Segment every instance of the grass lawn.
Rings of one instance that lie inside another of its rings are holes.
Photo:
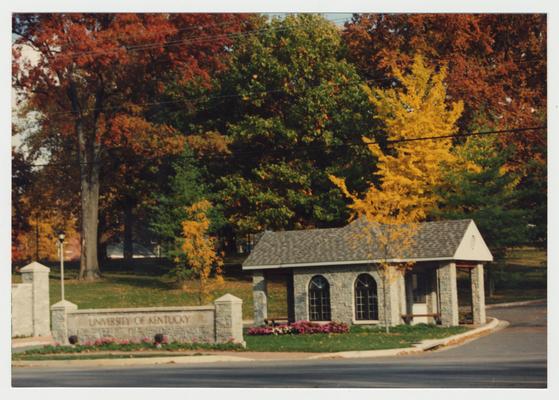
[[[171,343],[158,349],[149,344],[128,344],[124,345],[112,344],[95,347],[91,346],[46,346],[11,355],[13,360],[61,360],[84,359],[119,358],[202,355],[209,354],[213,351],[222,351],[287,352],[331,352],[387,349],[408,347],[423,340],[443,338],[464,332],[469,329],[463,326],[457,327],[444,328],[431,325],[420,324],[413,326],[404,325],[390,328],[390,333],[385,333],[384,328],[378,327],[352,327],[350,333],[340,334],[327,334],[254,336],[244,335],[247,346],[244,349],[231,344],[205,344]]]
[[[66,299],[78,305],[79,309],[96,308],[145,307],[166,306],[183,306],[198,305],[197,282],[192,282],[186,285],[186,290],[182,290],[169,278],[159,275],[148,275],[144,272],[152,272],[164,270],[158,265],[143,265],[144,273],[136,272],[125,265],[115,267],[109,272],[104,272],[104,278],[96,282],[83,282],[76,280],[77,274],[76,267],[67,269],[65,283]],[[532,248],[515,248],[508,250],[506,264],[502,269],[495,269],[495,294],[493,298],[486,297],[486,304],[544,298],[547,294],[547,257],[545,251]],[[212,291],[212,296],[206,303],[211,302],[226,293],[231,293],[243,300],[243,319],[253,319],[252,281],[250,277],[240,277],[226,277],[224,285]],[[283,282],[271,280],[268,284],[268,316],[275,317],[287,315],[286,287]],[[50,299],[52,305],[60,300],[60,278],[58,269],[55,265],[51,268],[50,283]],[[470,288],[469,277],[459,278],[459,290]],[[13,282],[21,282],[21,276],[15,273],[12,277]],[[459,299],[470,298],[467,293]]]
[[[76,271],[69,271],[65,276],[65,299],[78,305],[79,309],[100,308],[121,308],[175,306],[186,306],[199,305],[197,282],[190,282],[183,291],[172,280],[162,276],[137,275],[132,272],[126,273],[107,272],[103,274],[103,279],[95,282],[84,282],[76,280]],[[253,319],[252,281],[248,279],[232,278],[226,278],[224,285],[214,290],[208,303],[227,293],[237,296],[243,300],[243,319]],[[282,282],[270,282],[268,286],[269,298],[269,315],[287,315],[286,287]],[[60,300],[60,276],[57,270],[51,267],[50,282],[50,303],[54,304]],[[14,283],[21,282],[21,276],[16,274],[11,277]]]
[[[413,326],[402,325],[390,328],[390,333],[385,333],[384,328],[378,327],[371,328],[359,327],[353,327],[348,334],[327,334],[263,336],[254,336],[244,335],[247,346],[247,351],[308,352],[329,352],[388,349],[409,347],[413,344],[428,339],[438,339],[464,332],[469,329],[464,326],[444,328],[431,325],[420,324]]]
[[[507,250],[506,261],[507,266],[534,267],[538,268],[545,267],[547,263],[547,256],[546,251],[540,249],[527,247],[520,247],[516,248],[512,248]]]

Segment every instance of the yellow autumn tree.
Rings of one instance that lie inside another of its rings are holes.
[[[79,243],[79,233],[76,228],[77,226],[77,219],[73,216],[64,216],[59,213],[36,210],[28,217],[28,223],[29,229],[25,232],[21,232],[18,238],[18,255],[21,260],[29,261],[34,260],[58,261],[60,257],[58,246],[58,236],[62,231],[67,236],[65,240],[67,244],[75,241]]]
[[[457,121],[463,110],[462,102],[447,104],[445,84],[446,67],[437,72],[426,65],[422,56],[417,55],[409,73],[405,74],[397,68],[393,70],[394,77],[401,83],[398,87],[387,89],[371,89],[366,87],[370,100],[377,110],[376,118],[380,119],[385,127],[388,147],[384,149],[370,138],[362,137],[372,154],[378,159],[377,172],[379,184],[372,184],[362,197],[348,191],[345,180],[330,175],[331,180],[351,201],[352,218],[360,217],[369,222],[364,233],[369,240],[377,240],[384,251],[384,261],[378,265],[385,285],[390,284],[413,265],[409,263],[395,264],[388,259],[402,258],[413,245],[419,222],[425,219],[428,211],[436,205],[437,200],[436,189],[442,180],[441,166],[453,163],[453,156],[450,150],[452,145],[451,139],[422,140],[426,137],[446,136],[455,133]]]
[[[193,277],[197,279],[199,284],[199,303],[202,304],[207,298],[212,287],[220,285],[224,282],[221,274],[221,270],[223,263],[221,255],[217,252],[216,247],[215,239],[209,236],[208,232],[210,225],[210,221],[208,217],[208,213],[212,206],[210,202],[206,200],[201,200],[186,208],[188,218],[182,222],[183,237],[184,241],[181,247],[185,257],[186,265],[179,267],[178,277],[184,284],[185,278]],[[211,283],[210,276],[212,269],[215,270],[215,279]]]

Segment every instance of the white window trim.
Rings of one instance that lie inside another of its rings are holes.
[[[380,324],[380,321],[378,320],[357,320],[353,319],[352,322],[352,324],[357,325],[376,325]]]

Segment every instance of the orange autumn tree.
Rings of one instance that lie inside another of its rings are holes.
[[[13,13],[12,18],[12,31],[14,38],[12,49],[12,84],[19,94],[24,96],[30,108],[41,115],[37,118],[38,133],[27,141],[40,142],[45,154],[50,150],[55,139],[64,140],[66,153],[75,152],[74,168],[79,170],[80,190],[80,228],[81,244],[80,279],[94,280],[100,277],[98,253],[100,191],[104,179],[119,181],[113,176],[102,173],[102,167],[110,160],[119,157],[134,167],[134,158],[153,161],[182,149],[182,133],[155,117],[159,110],[159,103],[165,96],[165,82],[172,81],[210,86],[212,74],[224,68],[235,35],[245,29],[249,15],[243,14],[43,13]],[[24,56],[30,49],[34,57]]]
[[[184,241],[181,248],[186,262],[178,265],[175,269],[175,273],[177,277],[183,284],[183,290],[186,279],[193,278],[197,278],[199,283],[199,303],[202,304],[207,298],[212,287],[221,285],[223,281],[221,274],[221,269],[223,265],[223,261],[221,256],[216,250],[216,243],[215,239],[209,236],[208,232],[210,225],[208,214],[212,206],[210,202],[206,200],[201,200],[186,209],[189,218],[182,222],[183,236]],[[215,270],[215,280],[210,285],[210,276],[212,269]]]
[[[79,236],[77,229],[77,221],[75,217],[71,216],[67,218],[56,213],[47,211],[37,210],[30,215],[28,220],[29,230],[20,233],[17,238],[19,243],[18,250],[20,259],[29,261],[35,259],[39,260],[58,261],[60,257],[58,245],[58,236],[61,231],[65,234],[66,258],[68,255],[68,245],[76,240]]]
[[[350,192],[344,180],[330,175],[331,180],[351,202],[349,206],[352,212],[352,218],[359,217],[368,222],[363,233],[369,241],[377,240],[384,251],[383,261],[378,264],[385,287],[395,281],[412,266],[409,262],[396,264],[390,259],[403,259],[414,245],[414,238],[419,222],[425,219],[428,211],[434,207],[438,199],[435,190],[442,180],[441,166],[443,162],[452,164],[451,139],[426,140],[416,141],[424,136],[444,136],[456,132],[456,123],[463,109],[463,104],[457,101],[447,106],[445,84],[446,68],[441,68],[439,72],[427,66],[422,56],[417,55],[409,73],[405,74],[397,68],[393,70],[394,77],[401,83],[400,87],[388,89],[368,89],[370,101],[376,107],[377,117],[384,123],[388,144],[394,144],[393,148],[384,148],[369,138],[363,138],[372,154],[378,159],[377,169],[380,184],[371,184],[362,197]],[[387,312],[385,299],[385,322],[387,322]]]

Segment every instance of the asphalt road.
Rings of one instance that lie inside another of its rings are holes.
[[[547,307],[543,305],[488,309],[488,314],[511,323],[507,328],[457,347],[422,354],[389,358],[330,360],[235,363],[222,363],[172,366],[129,367],[53,369],[33,368],[13,368],[12,373],[12,385],[16,387],[202,387],[210,388],[223,387],[301,387],[305,388],[332,387],[358,388],[363,387],[390,388],[434,387],[459,388],[547,388]]]

